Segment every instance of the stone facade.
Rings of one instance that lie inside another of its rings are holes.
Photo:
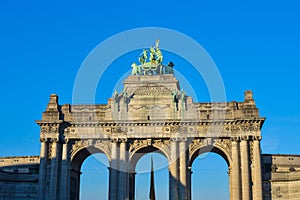
[[[282,198],[297,199],[299,192],[299,157],[286,155],[261,155],[260,145],[261,135],[261,128],[266,118],[260,117],[251,91],[245,91],[244,102],[196,103],[180,89],[179,83],[173,74],[161,74],[157,75],[131,75],[124,82],[124,89],[121,93],[115,92],[107,104],[95,105],[59,105],[57,95],[51,95],[45,112],[43,112],[42,119],[36,122],[40,127],[41,152],[39,157],[34,157],[34,163],[30,163],[30,158],[24,158],[23,164],[28,166],[28,183],[36,187],[38,182],[38,190],[30,190],[22,181],[23,176],[19,174],[19,165],[8,158],[2,158],[0,178],[1,186],[16,181],[15,187],[27,187],[20,192],[10,187],[7,191],[0,190],[0,198],[4,199],[8,194],[15,200],[18,192],[24,196],[33,194],[27,199],[79,199],[80,171],[82,163],[91,154],[100,152],[106,155],[110,163],[109,178],[109,200],[134,199],[135,173],[135,167],[138,161],[144,154],[155,151],[161,153],[169,160],[169,195],[171,200],[184,199],[191,199],[191,166],[194,160],[201,154],[205,152],[214,152],[220,155],[226,160],[229,169],[230,199],[237,200],[253,199],[257,200]],[[5,170],[10,170],[14,175],[7,178],[4,174]]]
[[[16,199],[21,200],[32,200],[37,199],[38,185],[39,162],[40,160],[38,156],[30,156],[26,157],[10,157],[0,158],[0,200],[12,200]]]
[[[300,155],[280,155],[262,154],[262,163],[263,181],[264,199],[268,200],[270,199],[274,200],[285,199],[300,199]]]

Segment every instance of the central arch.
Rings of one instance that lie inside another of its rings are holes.
[[[167,167],[170,162],[169,161],[169,155],[168,155],[166,150],[161,147],[154,145],[150,145],[152,146],[141,146],[131,153],[130,158],[129,166],[130,170],[130,178],[129,182],[130,186],[129,189],[130,199],[135,199],[136,191],[136,168],[139,160],[144,156],[151,153],[156,153],[161,155],[166,159],[168,163],[166,166]],[[168,195],[168,193],[170,192],[166,191]],[[167,189],[168,191],[168,186]]]

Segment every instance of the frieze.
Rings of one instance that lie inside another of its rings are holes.
[[[259,131],[260,130],[260,126],[257,124],[241,124],[241,126],[240,126],[242,131],[247,131],[248,132],[255,131]]]
[[[164,105],[160,105],[156,104],[158,105],[130,105],[129,108],[131,110],[135,110],[135,111],[143,109],[148,110],[152,110],[154,109],[159,110],[163,110],[168,109],[172,106],[169,104]]]
[[[122,133],[123,132],[121,128],[122,127],[117,126],[116,127],[112,127],[111,129],[112,133]]]
[[[240,127],[237,125],[232,125],[230,128],[230,130],[234,133],[236,133],[240,131]]]
[[[50,126],[46,125],[48,126],[42,126],[41,129],[41,134],[54,134],[59,133],[59,127],[57,126]]]
[[[135,95],[144,96],[149,96],[166,95],[170,95],[170,97],[172,93],[171,90],[170,90],[164,86],[153,85],[152,83],[152,85],[148,85],[139,87],[135,92]]]
[[[95,112],[102,111],[110,109],[110,106],[108,105],[102,106],[104,105],[76,105],[72,105],[71,108],[71,112]]]
[[[173,133],[179,132],[179,126],[170,126],[170,132]]]

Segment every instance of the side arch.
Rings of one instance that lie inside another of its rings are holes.
[[[190,147],[190,154],[189,159],[188,166],[191,167],[195,159],[200,155],[204,153],[212,152],[217,154],[221,156],[226,162],[229,168],[232,164],[231,152],[230,152],[222,146],[218,144],[215,144],[211,145],[198,145],[198,146],[191,149]]]
[[[91,145],[87,145],[76,147],[74,149],[74,144],[73,147],[71,155],[71,165],[73,169],[80,170],[81,166],[86,158],[91,155],[97,153],[101,153],[105,154],[110,164],[111,158],[110,153],[104,148],[100,146]]]

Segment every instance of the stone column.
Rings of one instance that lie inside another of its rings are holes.
[[[249,200],[251,196],[250,183],[250,179],[249,160],[249,152],[248,141],[248,137],[242,137],[241,144],[241,166],[242,184],[242,199],[245,200]]]
[[[179,156],[180,154],[179,161],[179,173],[180,171],[179,180],[179,199],[187,199],[187,158],[186,153],[187,155],[186,146],[186,139],[182,139],[179,144]]]
[[[231,170],[232,171],[229,165],[228,167],[228,173],[227,171],[228,175],[228,180],[229,190],[230,198],[228,199],[232,200],[233,199],[232,195],[231,182],[231,172],[232,174]]]
[[[178,152],[178,147],[177,140],[175,139],[171,139],[170,146],[171,156],[171,160],[169,164],[169,199],[172,200],[178,200],[178,166],[177,162],[178,162],[177,158]]]
[[[119,157],[118,152],[118,141],[116,140],[112,140],[111,158],[111,161],[109,173],[109,200],[117,200],[118,198],[118,161]]]
[[[64,199],[68,200],[69,199],[70,189],[70,162],[68,149],[69,147],[68,141],[67,139],[63,145],[62,155],[61,172],[61,176],[60,195],[60,199]]]
[[[127,180],[128,182],[127,173],[128,175],[127,171],[128,165],[127,167],[128,161],[126,147],[127,145],[126,140],[123,140],[120,144],[120,153],[119,166],[119,170],[118,187],[118,199],[128,199],[127,195],[128,193],[128,185]]]
[[[231,184],[230,188],[231,188],[232,195],[231,195],[233,200],[241,200],[241,196],[240,177],[240,172],[239,165],[240,167],[239,156],[239,138],[231,138],[232,142],[232,162],[230,167],[231,169],[231,178],[230,182]]]
[[[134,200],[135,196],[135,177],[136,173],[134,172],[130,172],[129,179],[130,179],[129,184],[130,184],[129,187],[129,198],[130,200]]]
[[[50,174],[49,195],[49,199],[57,199],[58,189],[58,172],[59,154],[59,149],[58,140],[56,139],[52,139],[51,164]]]
[[[187,178],[187,199],[190,200],[191,200],[191,178],[193,171],[192,173],[191,166],[189,166],[188,169],[188,171],[187,175],[188,173]]]
[[[46,181],[47,168],[48,152],[48,144],[46,140],[47,139],[41,139],[41,143],[40,158],[39,174],[39,178],[38,195],[38,199],[43,200],[45,195]]]
[[[260,143],[261,137],[254,137],[253,144],[253,183],[253,199],[256,200],[261,200],[263,199],[262,188],[262,183],[261,164],[261,158]]]

